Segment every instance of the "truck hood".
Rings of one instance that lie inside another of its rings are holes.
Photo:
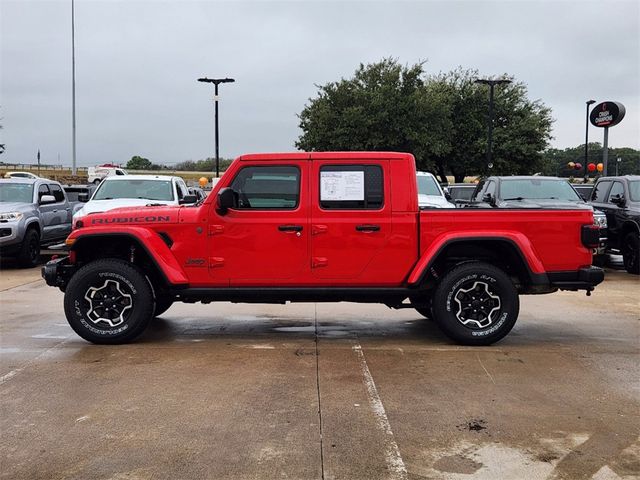
[[[441,196],[432,195],[418,194],[418,203],[420,207],[443,208],[455,208],[455,205],[454,205]]]
[[[33,204],[29,203],[19,202],[2,202],[0,205],[0,213],[20,212],[25,213],[33,210],[34,208]]]
[[[592,210],[594,209],[588,204],[584,202],[580,202],[566,201],[554,199],[525,199],[520,201],[516,200],[505,201],[501,200],[498,202],[498,206],[502,208],[513,208],[558,209],[569,209]]]
[[[145,208],[158,208],[156,207],[146,207],[151,204],[172,205],[174,202],[159,201],[144,199],[112,199],[110,200],[92,200],[82,206],[78,211],[74,213],[74,220],[86,215],[92,214],[98,212],[103,212],[110,211],[114,209],[136,207],[135,210],[139,212],[141,210]]]
[[[129,225],[134,224],[159,224],[178,223],[179,219],[179,213],[183,206],[163,206],[156,206],[130,207],[111,209],[105,212],[97,212],[82,216],[74,215],[74,223],[81,219],[85,227],[96,226],[104,226],[114,224],[120,225],[125,224]]]

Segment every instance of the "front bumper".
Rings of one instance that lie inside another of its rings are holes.
[[[562,272],[551,272],[547,274],[551,284],[561,290],[586,290],[589,292],[604,280],[604,271],[601,267],[590,266],[588,267],[583,267],[576,271]]]
[[[69,264],[69,257],[63,257],[47,262],[41,269],[41,274],[47,285],[57,287],[64,291],[69,280],[76,269],[76,266]]]

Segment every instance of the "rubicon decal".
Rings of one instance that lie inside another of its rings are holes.
[[[170,216],[138,216],[136,217],[122,217],[104,218],[100,218],[92,219],[92,224],[101,224],[124,223],[135,223],[150,222],[148,223],[157,222],[168,222],[171,220]]]

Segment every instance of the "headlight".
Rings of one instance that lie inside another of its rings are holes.
[[[601,214],[595,213],[594,214],[594,225],[598,226],[600,228],[606,228],[608,227],[607,222],[607,218],[605,214],[599,213]]]
[[[13,221],[18,221],[23,218],[23,213],[19,212],[11,212],[9,213],[0,213],[0,221],[4,222]]]

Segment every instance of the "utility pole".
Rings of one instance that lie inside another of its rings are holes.
[[[71,0],[71,11],[72,33],[72,175],[76,176],[76,105],[75,82],[75,23],[74,0]]]
[[[589,118],[589,108],[596,100],[587,100],[586,103],[586,116],[585,139],[585,144],[584,167],[584,183],[587,183],[588,177],[588,140]]]
[[[218,114],[218,90],[219,84],[224,83],[232,83],[236,80],[231,78],[226,78],[210,79],[205,77],[197,79],[199,82],[210,83],[214,83],[214,93],[215,115],[215,150],[216,172],[216,178],[220,177],[219,176],[219,137]]]
[[[511,80],[505,79],[500,79],[496,80],[490,79],[476,79],[475,83],[489,85],[489,103],[488,126],[488,136],[486,154],[486,165],[489,170],[493,167],[492,158],[493,127],[494,109],[494,89],[496,85],[511,83]]]

